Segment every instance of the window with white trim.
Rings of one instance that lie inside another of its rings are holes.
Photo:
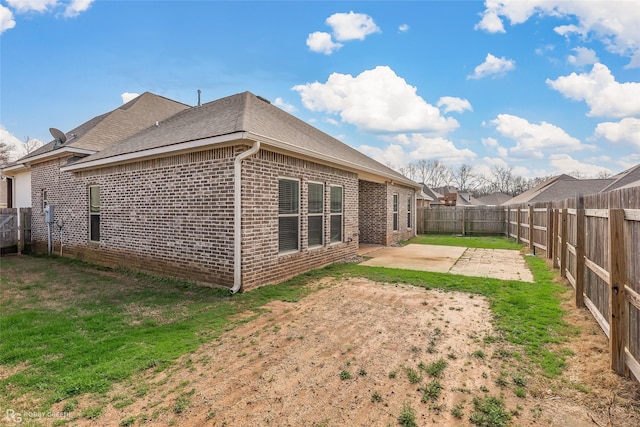
[[[407,199],[407,228],[410,229],[412,228],[412,196],[408,196]]]
[[[343,224],[343,188],[339,186],[331,186],[330,191],[330,239],[331,243],[343,242],[343,234],[342,230]]]
[[[299,240],[300,218],[299,208],[300,202],[299,180],[284,179],[279,179],[279,226],[278,230],[279,244],[279,252],[282,253],[295,251],[299,250]]]
[[[393,195],[393,231],[398,231],[399,227],[399,219],[398,215],[399,203],[399,196],[396,192]]]
[[[90,228],[90,241],[96,242],[100,241],[100,186],[95,185],[89,187],[89,206]]]
[[[42,212],[44,212],[45,208],[48,204],[48,198],[47,189],[42,189],[41,192],[42,208]]]
[[[308,213],[307,217],[308,223],[308,247],[313,247],[322,246],[324,243],[324,184],[319,183],[308,182]]]

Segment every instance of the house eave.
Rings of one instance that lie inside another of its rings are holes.
[[[421,190],[421,185],[406,178],[389,174],[311,150],[305,149],[295,145],[262,135],[244,131],[205,138],[136,152],[119,155],[68,165],[61,168],[62,172],[72,172],[109,166],[179,153],[191,151],[238,141],[260,141],[264,148],[270,147],[294,156],[347,170],[355,173],[362,179],[380,183],[391,182]]]
[[[28,171],[29,167],[26,165],[22,163],[18,164],[17,164],[10,166],[1,169],[1,174],[4,176],[10,176],[8,177],[14,176],[18,173]]]
[[[421,184],[416,183],[406,178],[389,174],[361,165],[311,150],[305,149],[283,141],[257,134],[251,133],[249,139],[259,140],[264,145],[270,146],[313,161],[323,163],[332,166],[338,166],[351,172],[358,174],[359,178],[364,180],[381,183],[388,182],[399,184],[417,189],[422,189]]]
[[[200,149],[213,145],[219,145],[230,142],[239,140],[246,139],[246,132],[237,132],[229,134],[196,140],[140,151],[113,156],[75,164],[62,167],[60,171],[67,172],[72,172],[110,166],[117,164],[134,162],[151,158],[163,156]]]
[[[85,149],[73,147],[63,147],[55,150],[28,158],[22,159],[22,161],[25,165],[29,165],[42,162],[70,156],[77,155],[87,156],[96,153],[96,151],[92,150]]]

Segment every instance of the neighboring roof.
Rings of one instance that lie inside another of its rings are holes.
[[[432,200],[431,204],[435,205],[436,204],[441,204],[443,203],[441,199],[443,195],[430,188],[423,184],[422,191],[423,193],[432,199]]]
[[[601,192],[606,192],[621,188],[626,188],[638,185],[629,185],[640,180],[640,164],[639,164],[609,178],[614,180],[611,184],[604,188]]]
[[[512,198],[512,196],[501,192],[498,192],[487,195],[478,198],[475,200],[483,205],[490,206],[498,206],[510,201]]]
[[[563,174],[549,179],[526,191],[508,201],[508,204],[514,204],[544,202],[562,200],[573,197],[580,194],[585,195],[594,194],[600,192],[614,181],[613,179],[593,179],[579,180],[568,175]]]
[[[93,167],[128,158],[133,154],[144,156],[145,152],[154,153],[175,151],[182,144],[211,139],[211,144],[215,144],[215,138],[246,132],[250,134],[249,138],[259,138],[265,144],[319,159],[325,159],[337,165],[352,165],[357,169],[371,172],[415,188],[419,185],[400,174],[277,107],[249,92],[243,92],[179,112],[173,116],[135,135],[74,163],[70,170]]]
[[[23,157],[16,163],[23,163],[43,158],[48,158],[47,154],[56,155],[58,150],[63,149],[74,152],[80,152],[86,154],[102,150],[153,125],[158,122],[174,115],[179,112],[190,107],[186,105],[151,93],[146,92],[127,103],[107,113],[97,116],[66,133],[67,141],[63,144],[56,145],[56,141],[54,140]]]

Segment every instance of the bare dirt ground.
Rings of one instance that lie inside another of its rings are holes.
[[[220,339],[202,346],[162,372],[149,371],[103,395],[81,397],[74,413],[89,412],[91,408],[104,407],[96,419],[77,418],[72,425],[290,426],[396,426],[404,406],[414,408],[417,425],[468,426],[474,397],[502,396],[513,425],[578,426],[640,426],[640,392],[637,383],[618,377],[608,369],[607,342],[594,320],[584,311],[574,309],[569,302],[565,303],[569,322],[578,326],[582,333],[564,346],[576,354],[568,357],[567,371],[558,379],[548,380],[526,361],[510,355],[515,349],[493,339],[492,318],[487,301],[480,297],[462,293],[447,293],[401,285],[384,285],[356,278],[337,282],[327,279],[314,284],[321,289],[297,302],[274,302],[267,305],[264,313],[223,334]],[[443,359],[447,364],[438,379],[429,375],[426,366]],[[423,398],[424,391],[436,382],[442,387],[435,399]],[[417,374],[416,383],[409,381],[412,372]]]

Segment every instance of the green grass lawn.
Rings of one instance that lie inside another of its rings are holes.
[[[561,372],[564,361],[562,351],[552,351],[548,344],[562,341],[573,332],[562,320],[563,313],[559,306],[560,294],[566,289],[553,281],[554,275],[540,258],[526,257],[536,280],[536,284],[447,274],[368,267],[355,264],[337,264],[301,275],[281,284],[263,287],[246,293],[230,296],[228,291],[199,286],[188,282],[106,269],[66,259],[22,256],[2,258],[0,321],[0,405],[4,407],[25,395],[43,410],[49,409],[52,403],[85,393],[108,391],[112,385],[148,368],[163,369],[178,358],[251,317],[234,315],[248,311],[261,314],[260,307],[272,300],[296,301],[312,291],[303,284],[325,276],[341,277],[354,276],[390,283],[406,283],[427,288],[462,291],[486,296],[490,302],[500,338],[515,345],[550,377]],[[495,245],[491,237],[485,244]]]
[[[406,241],[406,243],[423,244],[450,246],[456,246],[476,248],[497,249],[513,249],[518,250],[522,248],[522,244],[518,244],[512,239],[508,239],[498,236],[467,236],[445,235],[421,235]]]

